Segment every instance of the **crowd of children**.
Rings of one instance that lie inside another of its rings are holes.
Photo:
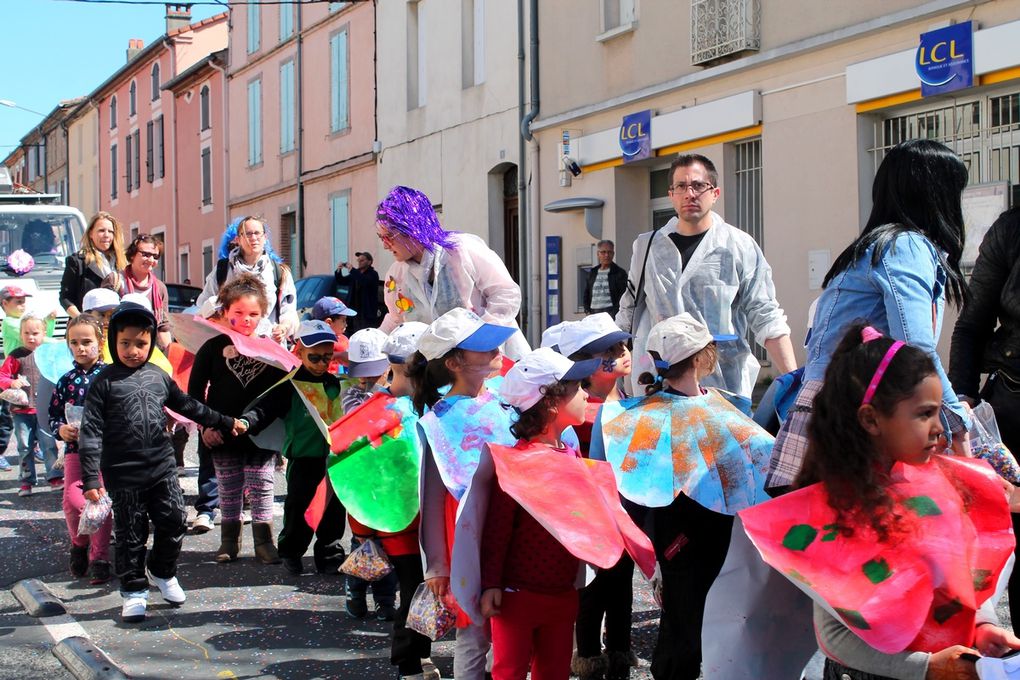
[[[0,368],[0,387],[13,415],[25,494],[35,485],[35,446],[42,451],[48,480],[63,487],[71,575],[97,585],[118,577],[124,622],[144,620],[150,582],[175,607],[187,601],[177,570],[187,517],[165,411],[198,424],[215,466],[222,518],[215,562],[232,563],[241,555],[242,502],[250,501],[254,556],[300,576],[310,545],[316,573],[336,576],[348,555],[341,541],[349,526],[352,554],[368,543],[394,567],[379,581],[346,576],[346,613],[365,618],[371,589],[377,618],[393,622],[391,661],[403,678],[437,678],[429,637],[407,626],[410,600],[424,589],[457,614],[454,677],[469,680],[565,679],[620,680],[638,663],[631,646],[634,565],[647,575],[662,613],[650,671],[658,679],[695,680],[701,673],[705,601],[725,561],[736,514],[767,563],[810,587],[828,677],[973,678],[973,655],[998,656],[1020,643],[994,620],[993,595],[1013,545],[1006,498],[989,467],[940,455],[941,386],[927,354],[861,325],[853,327],[836,351],[814,403],[806,462],[795,491],[772,501],[764,490],[773,439],[720,393],[700,384],[716,368],[718,338],[688,313],[660,321],[648,334],[651,372],[638,376],[646,394],[628,395],[620,387],[633,368],[628,336],[604,312],[546,330],[542,346],[508,367],[499,349],[516,332],[457,307],[430,323],[405,322],[387,334],[369,327],[344,338],[349,309],[337,298],[323,298],[296,331],[292,356],[264,335],[267,295],[261,279],[243,273],[220,287],[185,391],[153,360],[157,326],[151,308],[104,289],[92,290],[66,331],[71,368],[55,382],[45,421],[36,413],[37,386],[45,382],[34,359],[47,334],[47,320],[25,312],[26,292],[11,285],[3,289],[5,361]],[[273,485],[277,451],[286,459],[287,494],[278,542],[273,529]],[[77,531],[83,509],[109,495],[113,514],[90,535]],[[953,552],[926,532],[927,523],[963,547]],[[529,480],[564,486],[528,491]],[[484,518],[467,516],[483,497]],[[926,577],[889,585],[906,572]],[[848,559],[864,576],[844,573]],[[59,456],[50,431],[64,443]],[[885,596],[900,607],[875,604]],[[912,599],[896,600],[909,585]]]

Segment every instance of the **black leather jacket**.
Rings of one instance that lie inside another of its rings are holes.
[[[610,294],[613,311],[618,310],[621,298],[626,290],[628,277],[627,271],[615,263],[610,263],[610,267],[608,275]],[[593,287],[600,267],[595,264],[588,272],[584,294],[583,305],[586,313],[592,313],[591,303]]]
[[[963,307],[953,332],[948,376],[957,393],[977,398],[981,373],[991,373],[999,370],[1016,379],[1020,379],[1020,206],[1002,214],[988,231],[980,246],[979,254],[970,281],[971,297]]]

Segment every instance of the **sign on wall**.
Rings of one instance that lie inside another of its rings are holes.
[[[973,23],[968,21],[921,34],[920,41],[915,57],[915,70],[921,82],[922,97],[947,93],[974,86]]]
[[[651,110],[644,110],[624,117],[620,128],[619,143],[624,163],[646,159],[652,156],[651,140],[650,136],[651,128]]]
[[[547,236],[545,245],[546,265],[546,326],[558,324],[562,319],[561,305],[560,274],[561,267],[562,237],[556,236]]]

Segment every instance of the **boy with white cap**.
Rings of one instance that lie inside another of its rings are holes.
[[[83,298],[82,307],[82,312],[90,312],[100,319],[102,323],[104,331],[108,328],[110,317],[121,301],[120,295],[116,291],[106,288],[94,288],[86,293]]]
[[[346,382],[341,398],[344,413],[348,413],[369,398],[375,390],[385,386],[390,363],[383,349],[388,336],[377,328],[366,328],[356,332],[351,336],[348,351],[349,366],[348,374],[355,382]]]
[[[344,557],[341,541],[344,531],[346,511],[334,494],[330,493],[322,519],[314,532],[305,521],[304,514],[326,474],[326,459],[329,453],[329,443],[305,403],[313,404],[321,421],[328,425],[339,418],[340,381],[327,371],[337,336],[324,321],[302,321],[296,336],[296,352],[302,364],[288,381],[278,385],[257,401],[241,418],[249,424],[251,434],[256,435],[278,418],[284,421],[286,434],[281,452],[286,459],[287,494],[284,507],[284,520],[278,543],[278,553],[290,574],[299,575],[303,572],[302,558],[314,536],[315,544],[313,552],[316,569],[321,574],[335,574]]]

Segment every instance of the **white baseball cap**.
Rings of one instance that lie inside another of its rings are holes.
[[[308,320],[300,323],[298,331],[295,338],[303,347],[312,347],[320,344],[329,343],[334,343],[338,340],[335,333],[325,322],[318,320]]]
[[[113,310],[119,305],[121,300],[119,295],[116,291],[106,288],[95,288],[85,293],[83,297],[82,306],[82,311],[92,311],[103,312]]]
[[[690,357],[713,342],[731,341],[736,339],[736,335],[721,335],[713,336],[705,325],[686,312],[656,323],[649,332],[647,350],[658,354],[660,359],[655,361],[656,368],[665,369]]]
[[[575,362],[549,348],[542,347],[527,354],[510,369],[505,376],[499,390],[501,400],[523,411],[528,409],[542,400],[542,387],[561,381],[565,382],[581,380],[592,375],[600,365],[600,360],[592,359]]]
[[[604,312],[590,315],[563,330],[559,344],[559,351],[565,356],[569,357],[578,352],[582,352],[593,355],[602,353],[618,343],[630,339],[631,335],[621,330],[608,313]]]
[[[573,321],[567,320],[551,326],[545,330],[542,334],[540,346],[550,348],[559,352],[559,345],[564,329],[579,322]]]
[[[430,361],[441,357],[456,348],[480,352],[491,351],[499,347],[517,332],[517,328],[486,323],[475,313],[464,308],[455,308],[436,319],[422,335],[419,340],[418,350]]]
[[[152,312],[153,310],[151,301],[148,295],[141,293],[127,293],[121,298],[120,302],[128,302],[140,305]]]
[[[383,350],[388,338],[384,332],[375,328],[366,328],[358,331],[350,337],[348,352],[349,362],[349,375],[356,378],[378,376],[387,373],[389,366],[389,359]]]
[[[382,351],[390,363],[399,364],[405,363],[417,349],[419,339],[428,328],[426,323],[411,321],[402,323],[393,330],[382,347]]]

